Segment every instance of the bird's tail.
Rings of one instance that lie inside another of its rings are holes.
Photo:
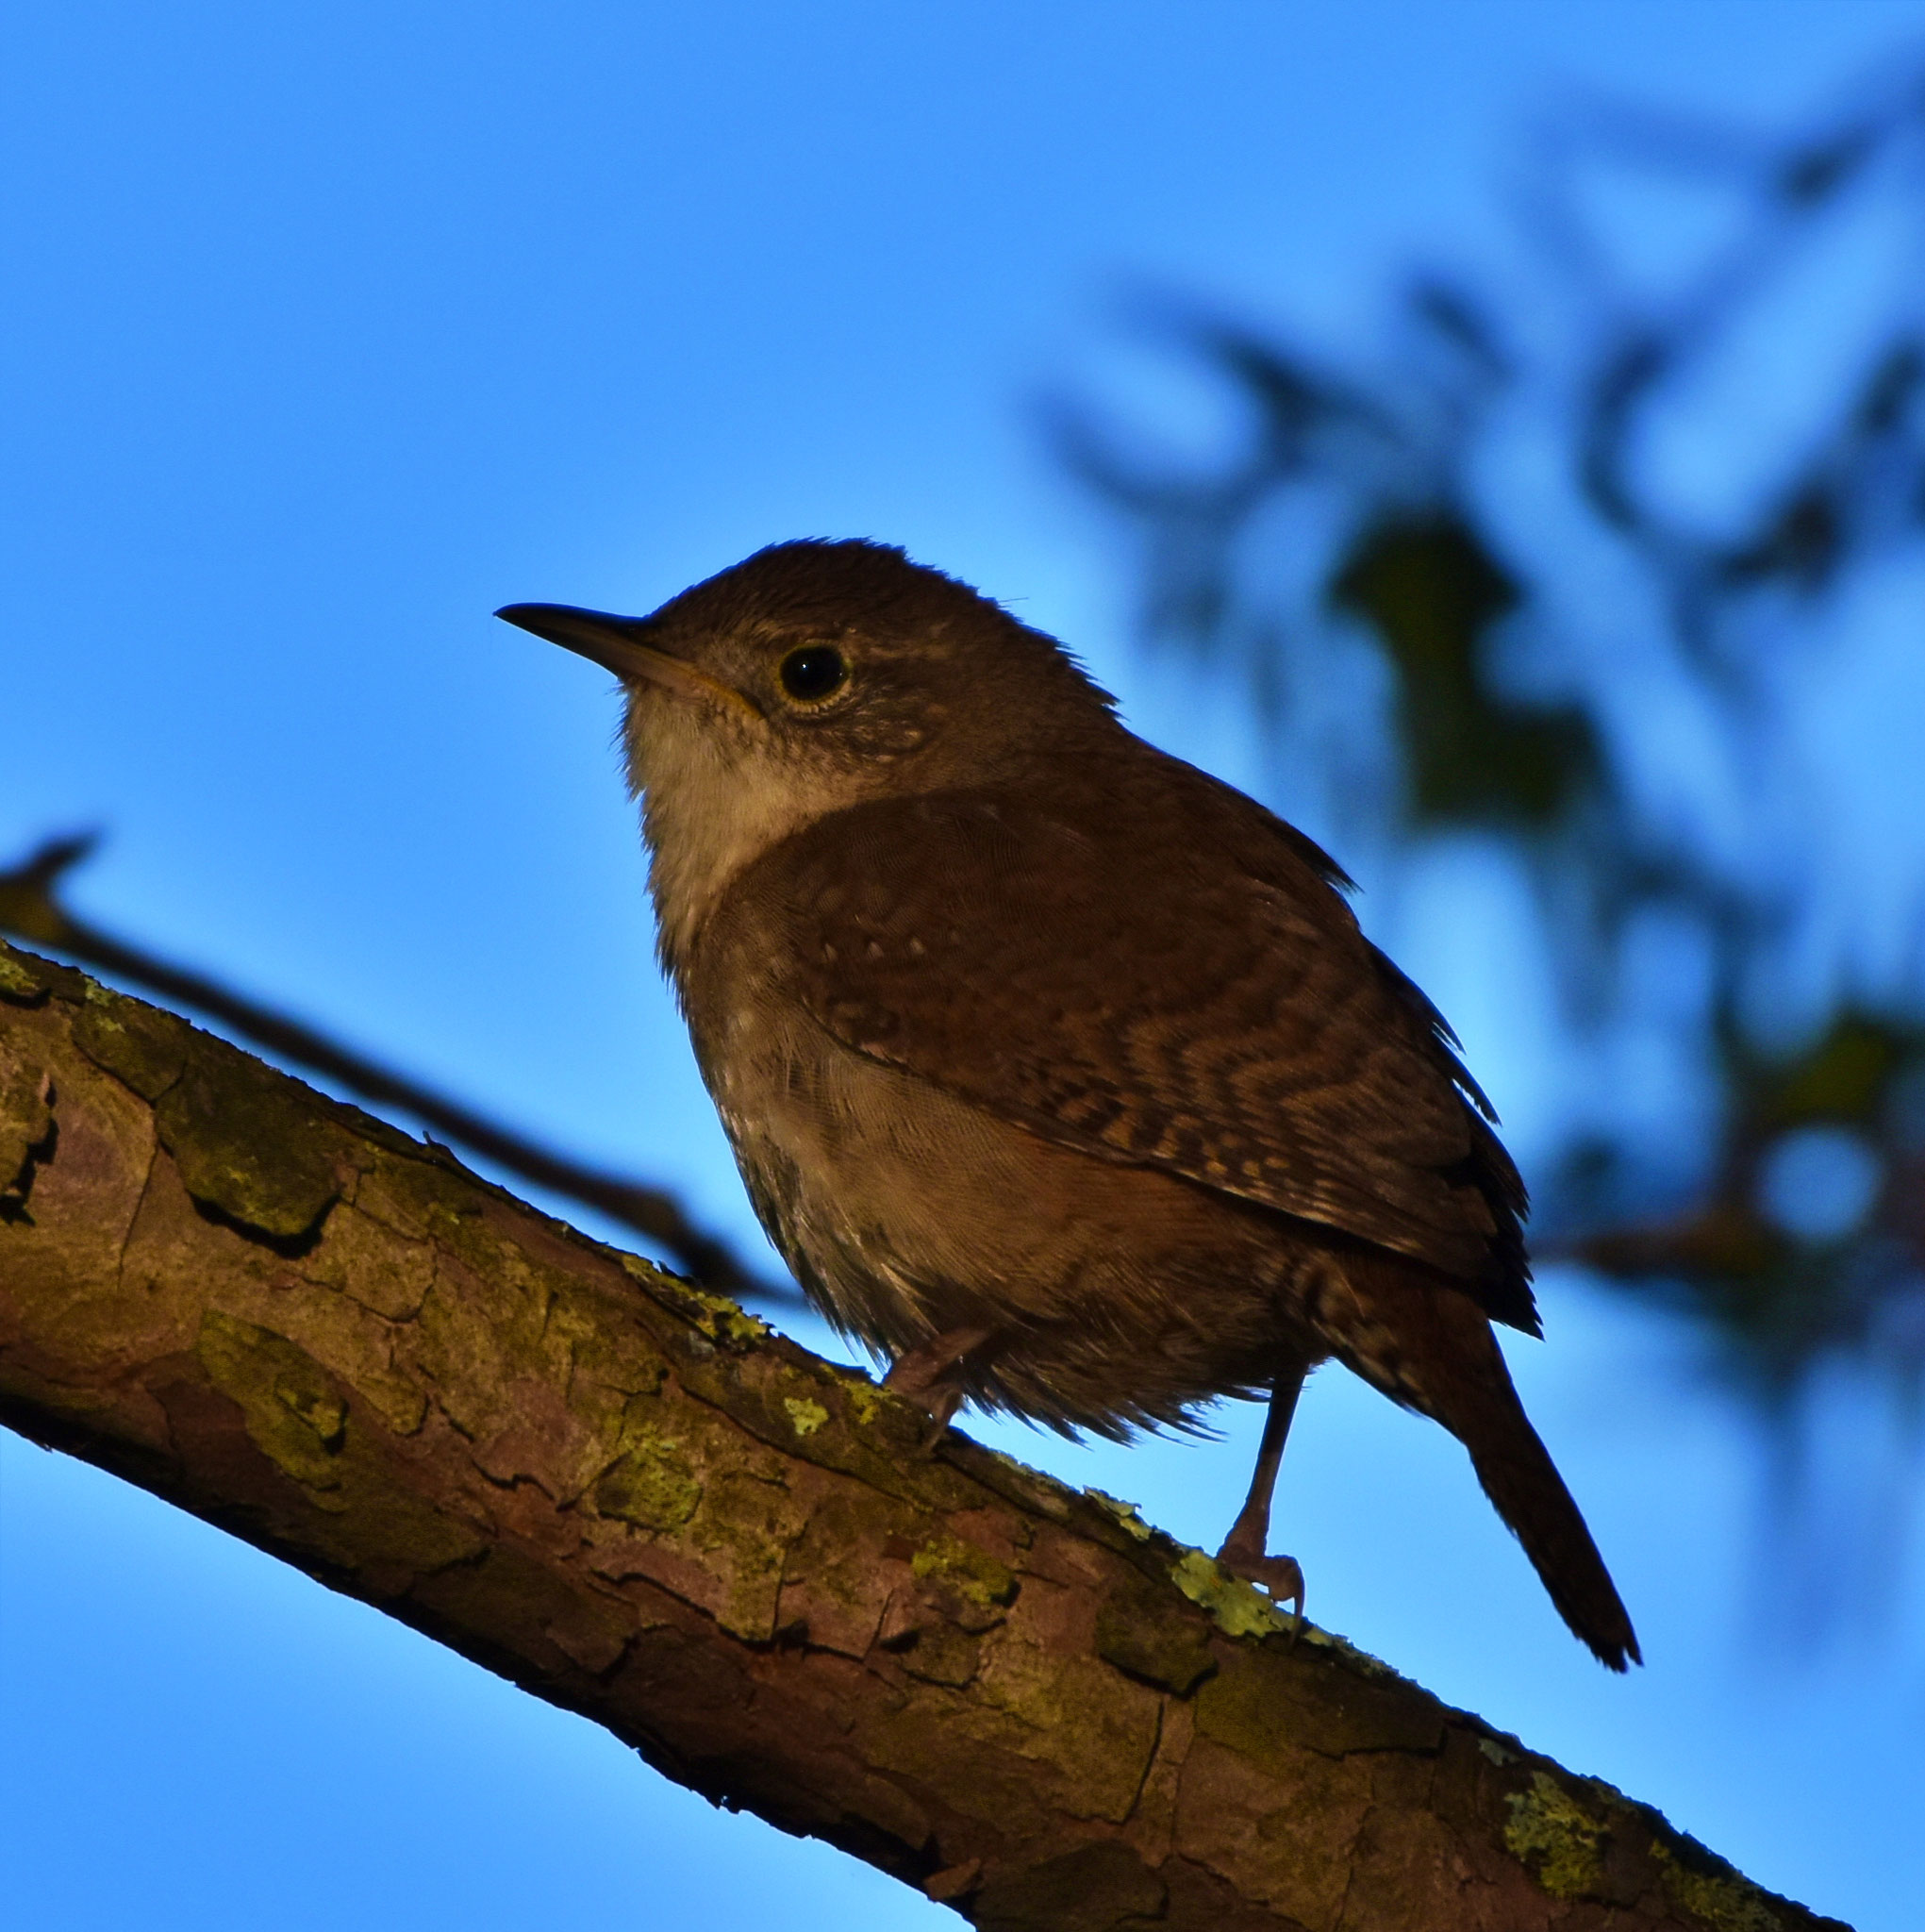
[[[1519,1541],[1564,1621],[1608,1668],[1620,1672],[1642,1658],[1631,1622],[1579,1509],[1518,1399],[1500,1359],[1504,1405],[1482,1391],[1473,1416],[1439,1418],[1465,1442],[1485,1492]]]
[[[1377,1300],[1397,1309],[1395,1346],[1339,1347],[1339,1353],[1393,1398],[1431,1415],[1465,1443],[1485,1494],[1522,1545],[1558,1611],[1574,1634],[1608,1667],[1618,1672],[1642,1661],[1634,1628],[1584,1519],[1523,1408],[1487,1320],[1469,1296],[1452,1289],[1417,1284],[1404,1274],[1396,1301]]]

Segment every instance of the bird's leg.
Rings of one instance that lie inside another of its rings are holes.
[[[966,1362],[997,1338],[999,1332],[989,1327],[971,1327],[941,1332],[896,1357],[882,1383],[927,1411],[932,1421],[923,1447],[934,1450],[964,1398],[960,1374]]]
[[[1267,1550],[1272,1495],[1286,1438],[1307,1370],[1301,1362],[1279,1373],[1274,1379],[1267,1419],[1247,1498],[1218,1555],[1217,1562],[1238,1577],[1263,1586],[1276,1602],[1291,1601],[1296,1621],[1301,1624],[1304,1599],[1304,1582],[1300,1565],[1289,1556],[1270,1556]]]

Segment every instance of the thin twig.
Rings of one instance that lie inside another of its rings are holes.
[[[0,872],[0,930],[198,1010],[278,1058],[340,1083],[368,1101],[404,1110],[457,1144],[532,1184],[592,1208],[670,1250],[697,1278],[712,1288],[766,1304],[799,1302],[794,1288],[771,1282],[748,1267],[723,1239],[698,1226],[669,1191],[581,1165],[278,1012],[191,970],[168,962],[74,917],[58,901],[58,891],[65,875],[92,853],[97,839],[86,835],[49,841],[13,870]]]

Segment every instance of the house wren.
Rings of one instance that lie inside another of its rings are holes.
[[[963,1399],[1074,1434],[1184,1425],[1219,1397],[1269,1395],[1270,1413],[1251,1490],[1220,1560],[1301,1606],[1302,1573],[1267,1548],[1271,1488],[1305,1374],[1329,1357],[1456,1435],[1569,1626],[1612,1669],[1639,1655],[1631,1624],[1579,1512],[1517,1398],[1490,1321],[1539,1334],[1520,1226],[1526,1194],[1437,1010],[1358,930],[1337,866],[1308,839],[1241,793],[1136,738],[1065,649],[959,582],[869,541],[774,545],[635,620],[546,604],[511,606],[499,615],[609,668],[626,687],[625,756],[641,808],[662,958],[758,1217],[826,1319],[892,1362],[888,1379],[944,1423]]]

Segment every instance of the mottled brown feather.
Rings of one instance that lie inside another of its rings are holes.
[[[1253,802],[1176,759],[1158,758],[1153,786],[1112,797],[1103,813],[1055,811],[1049,786],[875,801],[820,821],[762,856],[729,896],[736,907],[756,907],[785,941],[762,970],[837,1040],[1084,1154],[1162,1171],[1418,1259],[1467,1289],[1493,1317],[1538,1332],[1518,1224],[1524,1192],[1428,1002],[1363,938],[1348,908],[1305,855],[1317,849]],[[1192,872],[1168,860],[1189,850],[1213,855]]]

